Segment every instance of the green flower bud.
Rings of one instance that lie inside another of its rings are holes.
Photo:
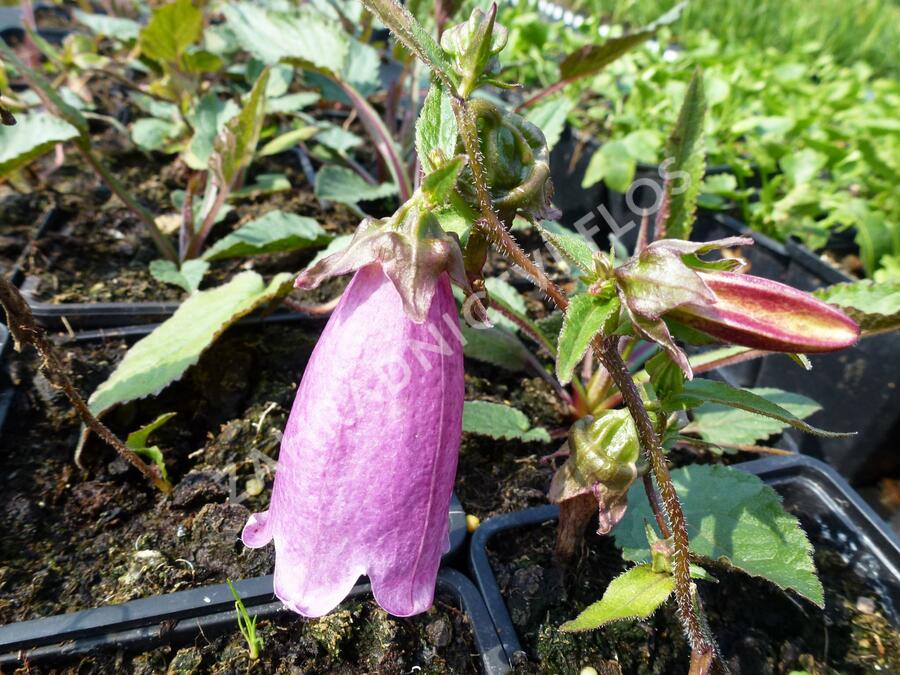
[[[516,113],[504,111],[488,101],[478,99],[470,102],[470,106],[476,117],[476,123],[486,182],[490,186],[493,205],[504,217],[510,219],[518,212],[537,219],[552,218],[558,214],[549,203],[553,193],[545,138],[540,129]],[[477,204],[471,169],[467,167],[461,173],[457,188],[470,203]],[[465,149],[461,141],[458,153],[464,153]]]
[[[552,479],[549,497],[551,502],[559,503],[589,493],[595,497],[599,508],[599,533],[604,534],[610,531],[624,515],[627,505],[627,493],[639,473],[637,466],[640,453],[640,446],[634,421],[627,410],[613,410],[596,417],[585,417],[577,421],[570,430],[569,439],[570,456]]]
[[[461,96],[466,99],[482,83],[491,81],[489,77],[499,72],[499,62],[496,56],[507,44],[508,31],[502,26],[495,23],[497,6],[493,4],[487,15],[479,8],[474,9],[468,21],[456,25],[444,32],[441,38],[441,47],[452,60],[455,71],[460,79],[458,89]]]

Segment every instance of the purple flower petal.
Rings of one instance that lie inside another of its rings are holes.
[[[276,550],[275,593],[289,608],[310,617],[327,614],[343,599],[361,574],[369,575],[376,601],[390,613],[401,617],[423,612],[431,606],[440,558],[449,545],[447,516],[458,456],[464,391],[462,346],[460,341],[457,312],[446,273],[441,275],[425,321],[417,324],[406,315],[400,295],[378,265],[368,265],[357,272],[318,342],[301,381],[284,434],[269,511],[252,515],[242,535],[246,546],[259,547],[274,539]]]

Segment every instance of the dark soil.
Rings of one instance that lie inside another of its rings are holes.
[[[60,211],[59,226],[51,228],[32,245],[24,261],[23,269],[31,278],[27,288],[37,300],[56,303],[118,301],[160,301],[181,299],[185,292],[176,286],[161,283],[149,274],[148,264],[161,256],[149,238],[143,225],[80,161],[78,156],[70,153],[64,166],[53,174],[43,195],[53,195],[53,205]],[[291,190],[233,200],[233,210],[213,230],[207,245],[247,222],[277,209],[316,219],[325,230],[337,234],[352,232],[360,219],[339,203],[322,208],[293,156],[285,154],[267,158],[254,164],[246,182],[252,184],[256,175],[264,173],[284,173],[291,182]],[[114,173],[156,214],[176,213],[170,201],[171,192],[185,187],[187,179],[184,167],[165,156],[121,149],[110,131],[104,137],[108,151],[105,156]],[[298,252],[214,261],[201,287],[206,288],[221,284],[241,269],[255,269],[267,277],[283,271],[300,271],[312,258],[317,251],[306,250]]]
[[[649,620],[620,622],[592,632],[575,634],[558,632],[558,627],[600,598],[610,581],[627,567],[612,538],[590,533],[575,562],[564,568],[552,560],[556,524],[548,524],[493,539],[488,551],[499,583],[529,660],[518,672],[549,673],[574,673],[589,665],[601,673],[687,673],[690,649],[684,640],[674,608],[670,601]],[[811,673],[843,673],[900,672],[900,635],[881,612],[877,594],[832,550],[814,538],[816,566],[825,587],[826,607],[824,611],[765,582],[719,567],[709,567],[719,584],[700,582],[701,594],[710,623],[732,672],[741,674],[806,672]],[[803,523],[809,532],[814,532],[814,523]]]
[[[31,357],[20,357],[11,363],[11,377],[20,388],[3,433],[4,452],[0,458],[0,488],[6,496],[0,511],[0,525],[5,533],[0,544],[0,623],[92,607],[209,583],[270,573],[273,550],[246,550],[237,538],[250,510],[260,510],[268,503],[272,469],[266,458],[275,456],[295,388],[315,341],[317,330],[295,324],[229,331],[182,380],[155,398],[120,408],[106,419],[122,436],[170,410],[179,414],[151,438],[163,451],[174,491],[168,498],[147,487],[143,478],[94,438],[85,449],[83,472],[71,462],[79,428],[70,406],[36,369]],[[120,340],[88,345],[68,345],[62,350],[81,391],[90,392],[107,377],[128,346]],[[256,473],[263,492],[248,496],[245,489]]]
[[[261,673],[380,673],[465,674],[478,672],[478,655],[465,614],[458,610],[451,599],[438,596],[434,607],[425,614],[405,619],[390,616],[369,600],[348,600],[328,616],[318,620],[305,620],[287,611],[270,620],[260,620],[256,627],[264,643],[257,661],[249,659],[246,643],[238,631],[210,640],[200,637],[193,646],[177,649],[162,647],[134,656],[115,654],[86,657],[76,665],[50,670],[32,667],[28,672],[37,674],[48,672],[85,675],[91,673],[128,673],[147,675],[158,673],[224,674],[254,672]]]

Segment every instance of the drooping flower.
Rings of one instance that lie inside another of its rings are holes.
[[[310,287],[329,275],[357,271],[321,336],[304,372],[284,434],[269,510],[252,515],[243,532],[244,543],[259,548],[274,540],[276,555],[274,586],[276,595],[291,609],[309,617],[322,616],[336,607],[362,575],[368,575],[376,601],[391,614],[408,617],[431,607],[440,559],[448,547],[448,511],[457,463],[464,393],[462,352],[456,306],[451,292],[449,275],[460,270],[455,254],[442,255],[453,242],[415,237],[431,214],[418,211],[407,213],[402,225],[368,223],[349,250],[326,259],[298,278],[298,285]]]
[[[704,243],[665,239],[656,241],[615,270],[616,288],[636,332],[644,338],[659,343],[690,378],[692,373],[686,356],[676,344],[664,319],[673,319],[723,342],[769,351],[811,353],[839,350],[853,344],[859,339],[859,327],[842,312],[808,294],[783,284],[751,275],[738,274],[731,271],[742,264],[741,260],[703,261],[697,255],[717,248],[754,243],[750,238],[733,237]]]
[[[698,272],[699,276],[716,297],[716,303],[709,305],[682,305],[672,315],[683,323],[723,341],[763,350],[805,353],[829,352],[856,344],[860,334],[859,326],[841,311],[809,294],[783,284],[755,276],[723,272],[710,273]]]

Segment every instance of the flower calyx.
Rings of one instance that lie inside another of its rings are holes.
[[[299,274],[295,282],[295,288],[313,289],[329,278],[350,273],[371,264],[379,264],[401,297],[406,314],[416,323],[424,322],[436,290],[440,275],[446,272],[451,281],[471,295],[472,289],[466,276],[459,240],[455,234],[444,232],[429,207],[429,200],[419,191],[389,218],[377,219],[367,218],[362,221],[347,248],[324,258]],[[483,308],[475,306],[475,314],[486,314]]]

